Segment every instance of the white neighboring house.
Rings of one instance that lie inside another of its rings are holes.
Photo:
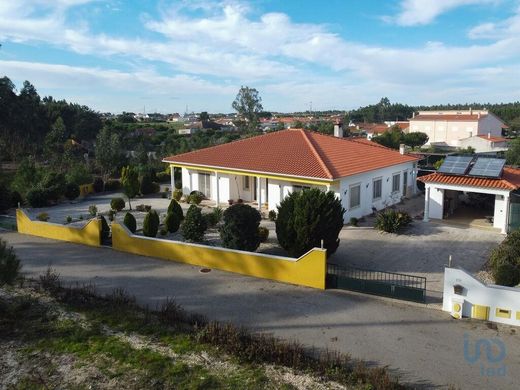
[[[409,128],[409,132],[422,132],[428,134],[429,140],[427,144],[460,147],[460,140],[479,135],[498,137],[502,137],[502,129],[507,127],[504,122],[493,114],[486,110],[474,110],[470,109],[465,111],[421,111],[416,115],[409,119],[410,124]]]
[[[416,192],[417,158],[399,152],[362,139],[344,139],[340,125],[335,128],[336,137],[299,129],[283,130],[165,158],[163,161],[171,165],[172,185],[174,168],[182,168],[182,189],[185,194],[195,190],[203,192],[207,198],[219,204],[238,199],[256,204],[259,209],[274,210],[289,193],[312,187],[333,191],[340,200],[346,211],[344,218],[346,222],[352,217],[358,218],[372,213],[374,209],[380,209],[398,203],[403,197]]]
[[[500,152],[504,152],[508,150],[508,139],[501,137],[491,136],[491,134],[486,135],[479,135],[459,140],[459,147],[462,148],[472,147],[475,151],[475,153],[482,154],[495,154]]]

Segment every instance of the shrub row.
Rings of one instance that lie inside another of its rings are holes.
[[[496,284],[513,287],[518,285],[520,282],[520,230],[517,230],[510,233],[502,243],[495,249],[491,253],[489,262],[494,279]]]

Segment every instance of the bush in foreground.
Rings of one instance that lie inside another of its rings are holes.
[[[132,233],[135,233],[137,229],[137,225],[135,217],[130,213],[128,211],[125,215],[123,223]]]
[[[203,217],[201,209],[195,205],[191,205],[186,214],[184,222],[182,226],[182,233],[185,239],[189,241],[198,242],[202,241],[204,237],[204,234],[207,228],[207,224],[205,218]]]
[[[376,219],[375,227],[379,230],[389,233],[398,233],[406,227],[412,222],[412,218],[407,212],[396,210],[391,209],[387,209],[378,213]]]
[[[242,204],[234,204],[224,211],[223,216],[223,224],[220,230],[220,236],[222,240],[222,245],[227,248],[249,251],[255,251],[258,247],[260,243],[260,238],[258,232],[259,225],[261,218],[259,211],[248,205]]]
[[[172,194],[172,198],[178,202],[180,201],[183,195],[183,193],[181,189],[175,189]]]
[[[148,237],[156,237],[159,227],[160,222],[159,217],[156,211],[154,210],[150,210],[146,215],[143,222],[143,234]]]
[[[12,247],[8,247],[6,242],[0,238],[0,286],[3,286],[5,284],[13,284],[16,279],[19,275],[21,269],[21,265],[20,261],[17,257]]]
[[[293,192],[283,200],[278,208],[278,215],[276,221],[276,232],[279,243],[292,257],[299,257],[315,247],[321,247],[321,240],[327,251],[327,256],[333,254],[339,246],[339,233],[343,226],[343,215],[345,211],[342,206],[340,201],[332,191],[326,192],[317,189],[310,189],[297,192]]]
[[[164,223],[165,226],[167,231],[171,233],[174,233],[178,231],[180,226],[181,221],[178,215],[179,214],[171,213],[167,213]]]
[[[508,234],[505,240],[496,248],[491,253],[489,261],[491,271],[495,279],[495,283],[499,285],[510,286],[517,286],[520,282],[520,230],[516,230]]]
[[[174,213],[181,222],[184,218],[184,216],[182,208],[178,202],[174,199],[172,199],[168,207],[167,212],[168,213]]]

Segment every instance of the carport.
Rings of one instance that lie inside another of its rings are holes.
[[[520,188],[520,169],[508,167],[504,167],[500,173],[500,177],[495,178],[477,177],[464,174],[447,174],[437,172],[417,179],[425,184],[425,196],[424,219],[425,223],[431,219],[448,219],[455,215],[462,215],[461,209],[465,208],[469,219],[473,218],[485,220],[494,228],[499,229],[503,233],[507,233],[511,224],[510,217],[513,207],[511,207],[512,193]],[[475,201],[471,208],[471,198],[482,198],[482,205]],[[486,210],[486,204],[490,206]]]

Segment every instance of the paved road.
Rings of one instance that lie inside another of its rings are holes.
[[[204,314],[211,318],[242,324],[259,331],[271,332],[280,337],[297,340],[308,345],[339,350],[375,364],[387,365],[406,382],[412,382],[423,388],[443,388],[449,383],[464,389],[517,389],[520,382],[520,338],[512,328],[504,327],[494,330],[479,322],[452,320],[445,312],[339,291],[320,291],[215,271],[203,275],[196,267],[116,252],[109,248],[92,248],[13,233],[0,234],[14,246],[24,265],[24,271],[31,276],[40,275],[50,263],[60,273],[63,280],[78,282],[93,282],[103,291],[116,287],[123,287],[136,296],[141,303],[155,306],[167,297],[173,297],[187,309]],[[473,366],[465,360],[463,340],[466,333],[472,346],[476,339],[500,337],[507,347],[505,376],[481,376],[481,364],[485,369],[492,365],[483,358]]]

